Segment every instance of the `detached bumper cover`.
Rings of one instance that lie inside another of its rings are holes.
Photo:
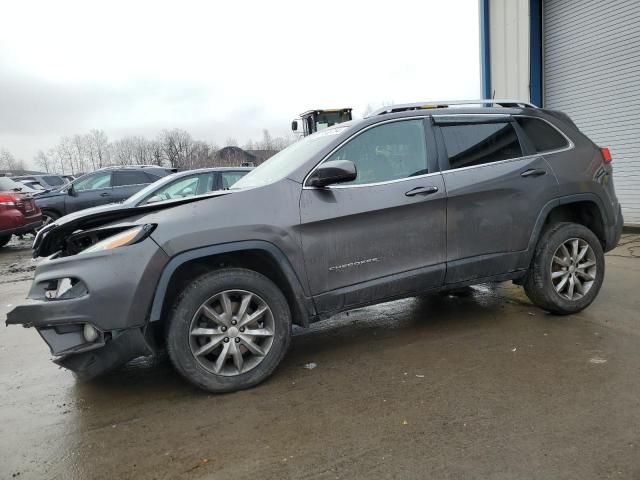
[[[168,260],[167,256],[152,239],[148,238],[137,244],[108,251],[76,255],[70,257],[46,259],[37,267],[27,302],[14,308],[7,316],[7,325],[16,324],[37,328],[74,323],[90,323],[103,332],[144,326],[146,321],[157,283],[161,273]],[[79,297],[62,299],[47,299],[44,294],[50,283],[65,278],[69,278],[82,282],[86,288]]]
[[[89,380],[121,366],[135,358],[152,354],[153,350],[146,341],[142,329],[134,328],[123,332],[100,348],[80,353],[61,356],[53,361],[57,364],[73,371],[80,380]]]
[[[6,325],[20,324],[26,327],[35,327],[50,348],[53,355],[59,357],[55,362],[70,369],[84,378],[89,378],[136,357],[152,353],[143,334],[156,286],[161,273],[168,260],[167,256],[150,237],[140,243],[107,251],[60,258],[45,259],[37,268],[27,301],[8,312]],[[70,288],[66,294],[54,299],[47,298],[45,291],[51,291],[51,285],[62,279],[71,279],[83,288]],[[99,331],[98,338],[92,342],[86,342],[82,333],[83,324],[89,324]]]

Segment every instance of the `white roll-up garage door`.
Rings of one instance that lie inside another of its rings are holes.
[[[612,152],[616,190],[621,203],[626,224],[640,225],[640,0],[545,0],[543,4],[544,107],[566,111],[584,133],[599,145],[610,147]]]

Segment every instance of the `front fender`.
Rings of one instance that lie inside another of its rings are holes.
[[[221,254],[253,250],[262,251],[270,255],[276,261],[290,286],[295,298],[297,314],[301,316],[300,323],[305,326],[309,324],[311,317],[316,316],[315,307],[311,298],[307,295],[303,284],[287,258],[278,247],[271,243],[263,240],[251,240],[220,244],[195,249],[183,252],[173,257],[166,265],[160,277],[154,297],[149,318],[149,322],[155,322],[161,319],[165,298],[167,294],[167,289],[173,275],[180,266],[190,261]]]

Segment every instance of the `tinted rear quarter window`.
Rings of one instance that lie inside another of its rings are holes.
[[[155,180],[148,176],[145,172],[137,171],[119,171],[115,172],[114,179],[114,186],[122,186],[133,185],[146,184],[150,183]]]
[[[153,168],[146,171],[144,172],[150,177],[150,181],[153,182],[160,178],[162,178],[167,175],[175,173],[168,169],[157,168]]]
[[[553,127],[546,122],[537,118],[525,117],[516,117],[516,120],[530,141],[537,154],[540,153],[564,148],[569,145],[565,137]]]
[[[60,177],[58,176],[44,176],[43,179],[47,184],[55,186],[62,185],[66,182]]]
[[[514,128],[511,123],[484,123],[453,125],[442,125],[441,129],[445,144],[451,169],[481,165],[493,162],[515,158],[522,156],[522,150]]]

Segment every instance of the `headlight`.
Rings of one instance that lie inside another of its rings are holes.
[[[80,253],[88,253],[111,250],[120,247],[136,243],[142,240],[151,233],[154,225],[142,225],[121,232],[112,236],[110,236],[104,239],[84,250]]]

